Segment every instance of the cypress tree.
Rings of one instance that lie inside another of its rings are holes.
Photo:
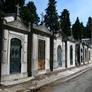
[[[35,2],[29,2],[27,5],[21,8],[20,14],[22,18],[24,23],[25,23],[27,26],[30,21],[32,27],[33,23],[38,24],[39,23],[39,19],[38,15],[36,11],[36,7],[34,3]]]
[[[85,35],[89,38],[91,38],[92,26],[92,18],[90,17],[89,16],[88,21],[86,26],[87,30],[87,35]]]
[[[54,0],[49,0],[48,6],[46,10],[45,21],[46,26],[51,30],[49,31],[53,31],[51,32],[56,33],[59,28],[58,16],[56,8],[56,1]]]
[[[68,10],[66,9],[65,8],[61,14],[60,18],[61,26],[62,31],[68,36],[72,35],[71,34],[71,28],[70,25],[71,27],[70,19],[69,15],[70,17],[70,15]]]
[[[4,9],[5,7],[5,12],[8,13],[16,13],[16,6],[18,3],[21,8],[24,4],[26,2],[24,1],[26,0],[5,0]]]
[[[46,10],[45,20],[45,24],[52,33],[53,33],[51,37],[50,42],[51,43],[50,46],[50,58],[51,56],[50,61],[50,68],[52,72],[53,70],[53,52],[54,54],[53,49],[53,44],[54,34],[56,34],[58,29],[59,29],[58,15],[57,13],[56,6],[56,1],[54,0],[49,0],[48,6]]]
[[[3,16],[4,12],[4,5],[3,0],[0,0],[0,18]]]
[[[75,22],[72,27],[73,33],[73,35],[76,40],[80,40],[81,38],[81,27],[80,22],[78,16]]]

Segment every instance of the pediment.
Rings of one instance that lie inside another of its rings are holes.
[[[48,34],[52,34],[51,33],[45,25],[46,24],[44,24],[37,26],[33,26],[33,28],[43,32]]]
[[[20,21],[19,20],[15,20],[15,21],[7,23],[8,26],[22,30],[29,31],[25,25]]]
[[[29,31],[27,27],[22,23],[20,19],[18,19],[11,21],[6,21],[9,20],[9,18],[6,19],[8,20],[5,20],[4,25],[6,25],[10,27],[15,28],[19,30]]]

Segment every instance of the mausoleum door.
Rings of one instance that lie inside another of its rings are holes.
[[[11,38],[10,49],[10,73],[20,73],[21,71],[21,40],[17,39],[18,38],[13,38],[12,40]]]
[[[57,51],[57,57],[58,67],[62,67],[62,53],[61,46],[58,46]]]
[[[38,45],[38,70],[45,70],[45,41],[40,39],[39,38]]]
[[[90,60],[90,50],[89,53],[89,57],[88,55],[89,58],[89,62]]]
[[[71,45],[70,47],[70,65],[74,64],[73,63],[73,49]]]
[[[80,47],[78,45],[77,52],[77,56],[78,64],[80,64]]]
[[[85,50],[85,62],[87,62],[87,50]]]

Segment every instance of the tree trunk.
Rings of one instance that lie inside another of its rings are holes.
[[[53,43],[54,39],[54,36],[52,35],[50,39],[50,70],[53,71],[53,56],[54,50],[53,52],[54,45],[54,41]]]

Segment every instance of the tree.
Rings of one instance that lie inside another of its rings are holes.
[[[80,24],[80,39],[85,38],[85,37],[86,33],[85,35],[86,30],[86,26],[85,28],[82,21]]]
[[[25,23],[27,26],[30,21],[32,27],[33,23],[38,24],[39,20],[39,18],[36,12],[36,5],[35,7],[34,2],[29,2],[27,5],[21,8],[21,12],[20,13],[24,23]]]
[[[2,0],[0,0],[0,19],[3,15],[4,11],[4,4]]]
[[[70,19],[69,15],[70,15],[68,10],[66,9],[65,8],[61,14],[60,18],[61,28],[64,33],[68,36],[72,35],[71,34],[71,30],[70,25],[71,27]]]
[[[5,4],[4,5],[6,14],[7,13],[16,13],[16,6],[18,3],[20,7],[24,7],[23,6],[25,2],[25,0],[5,0]]]
[[[75,22],[72,27],[73,33],[74,38],[77,40],[81,40],[81,28],[82,24],[80,22],[78,16]]]
[[[48,6],[46,10],[45,21],[46,26],[50,29],[50,31],[54,32],[53,33],[53,34],[56,33],[59,28],[58,16],[56,8],[56,1],[54,0],[49,0]]]
[[[87,26],[90,31],[92,30],[92,18],[90,16],[88,19]]]
[[[86,26],[87,30],[87,37],[90,38],[91,38],[92,26],[92,18],[90,17],[89,16],[88,21]]]
[[[51,45],[50,43],[50,54],[51,52],[50,57],[51,57],[50,60],[50,68],[52,72],[53,70],[53,46],[54,34],[56,34],[58,29],[59,29],[58,15],[57,13],[56,6],[56,1],[54,0],[49,0],[48,6],[46,10],[45,21],[44,19],[45,24],[52,33],[52,35],[50,41]]]

